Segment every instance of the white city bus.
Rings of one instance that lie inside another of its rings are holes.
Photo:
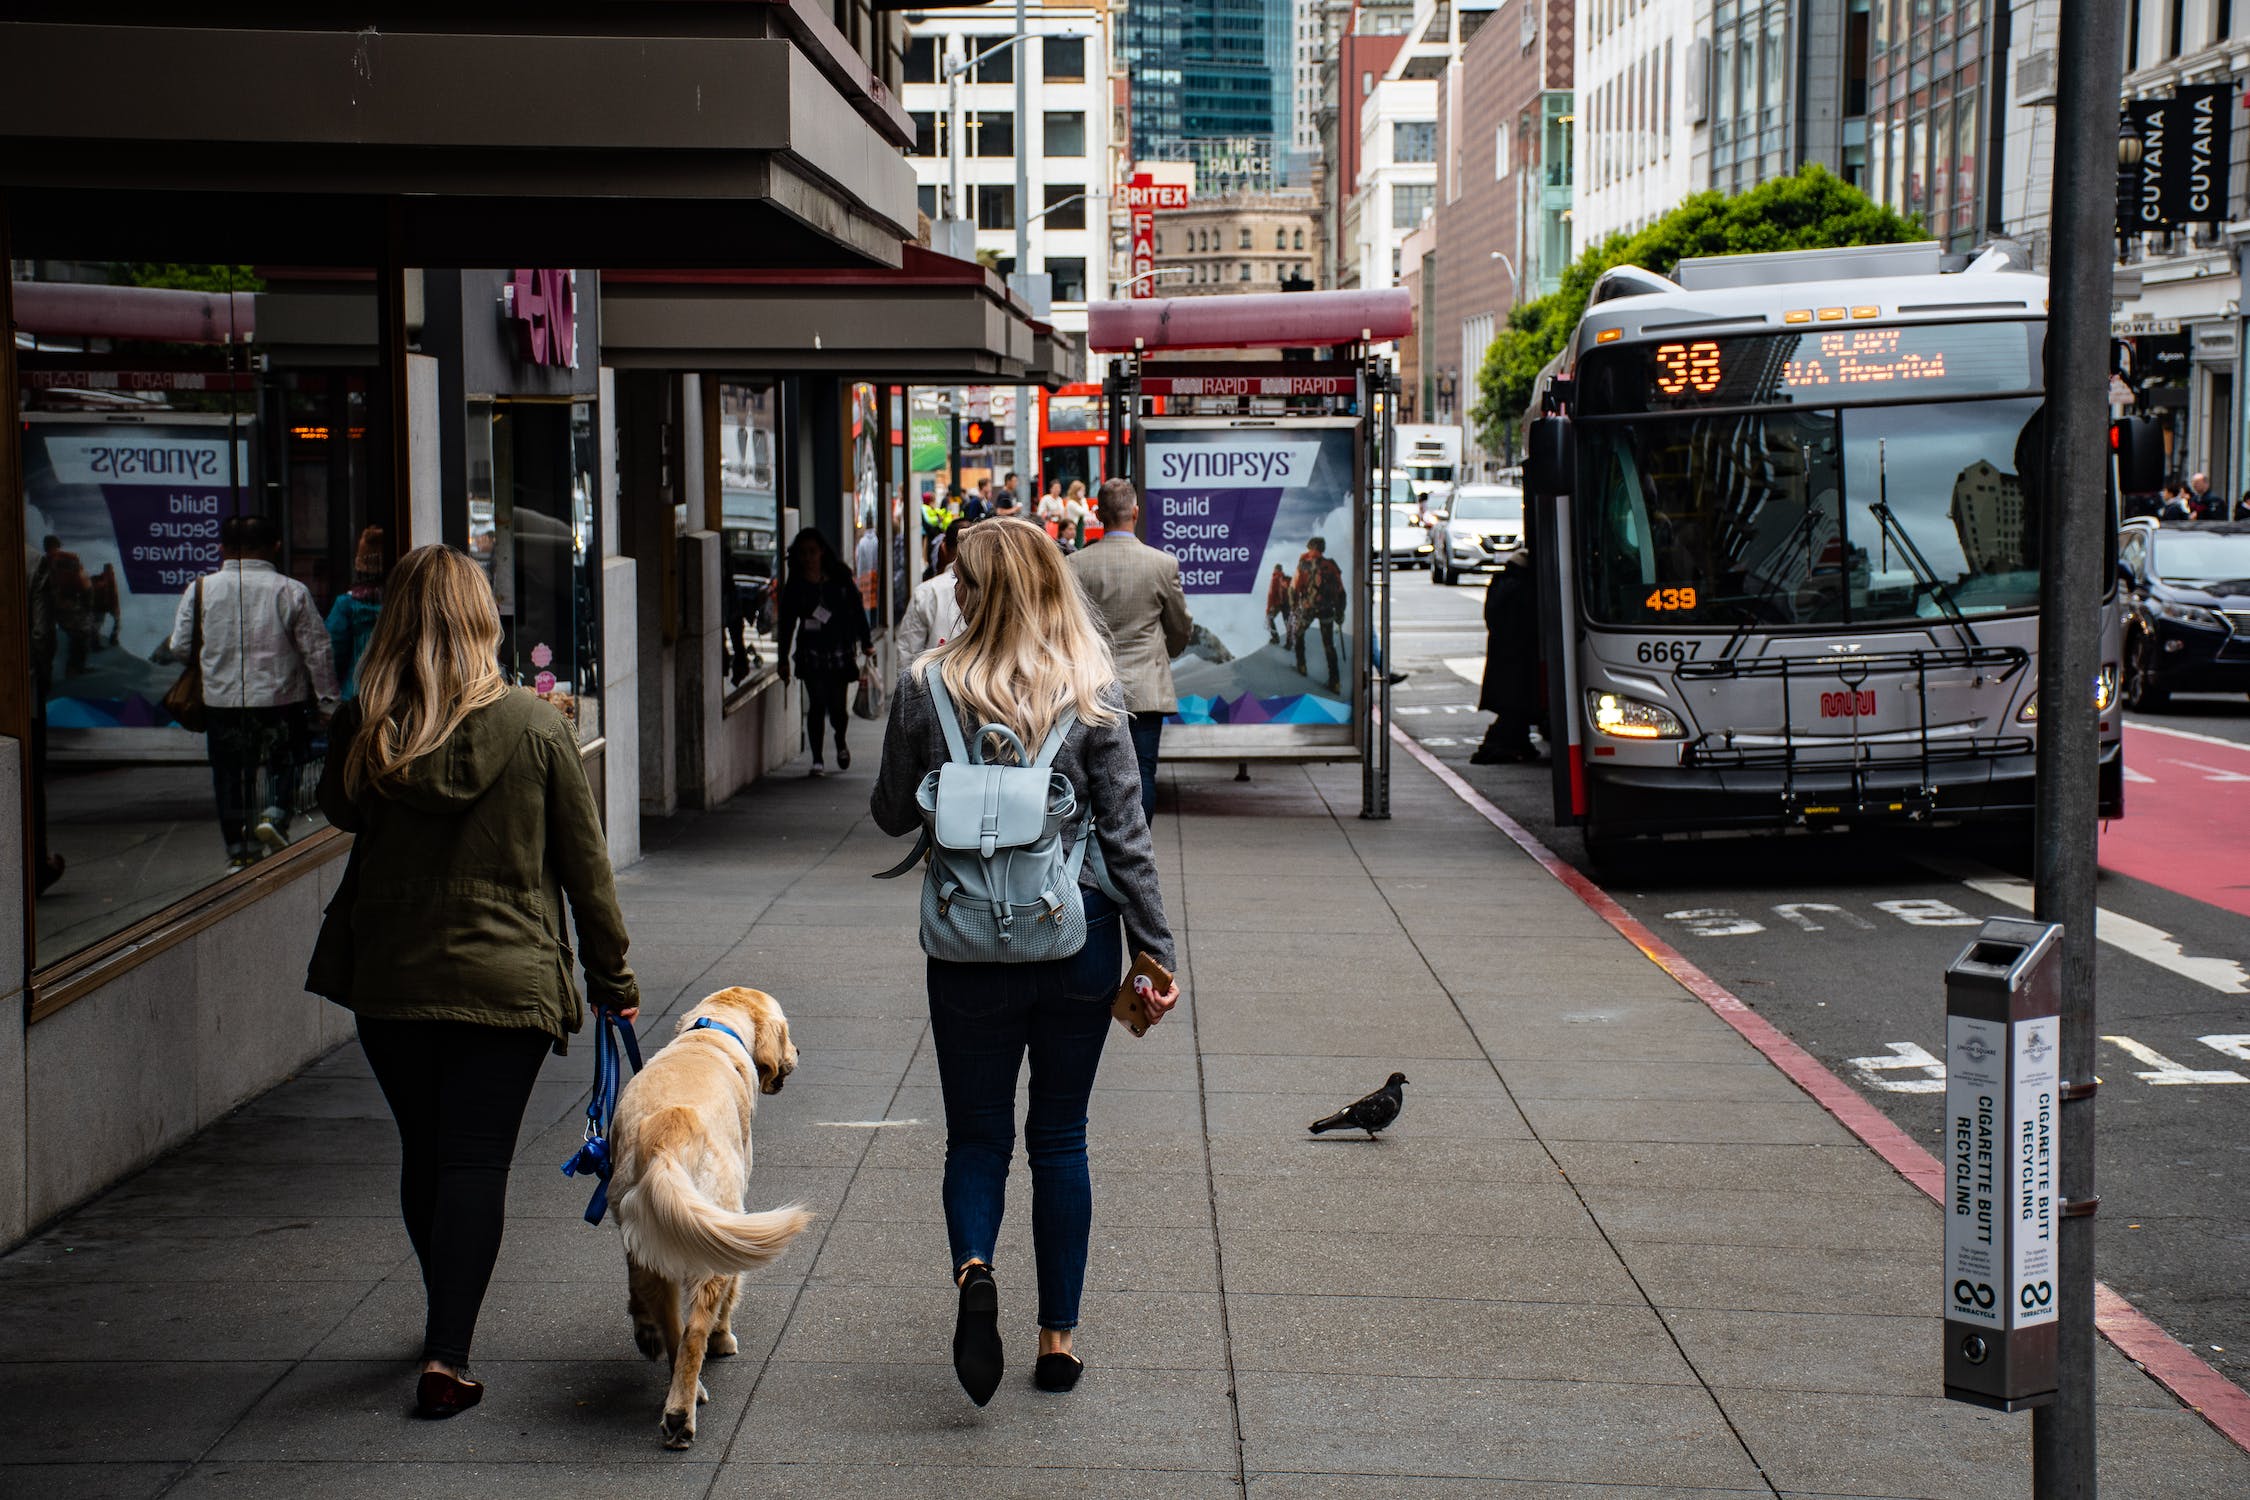
[[[1566,350],[1541,378],[1526,476],[1536,551],[1558,819],[1582,825],[1596,853],[1632,836],[1875,822],[2029,818],[2033,805],[2043,348],[2047,287],[2008,246],[1967,259],[1919,244],[1684,260],[1674,281],[1631,267],[1605,274]],[[2102,812],[2122,812],[2121,724],[2115,710],[2119,622],[2110,585],[2098,687]]]

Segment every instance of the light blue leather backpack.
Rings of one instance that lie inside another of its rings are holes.
[[[958,713],[935,664],[924,676],[944,735],[948,759],[926,775],[916,793],[925,826],[912,854],[877,879],[901,876],[928,852],[921,906],[920,941],[925,954],[951,962],[1036,962],[1073,956],[1086,941],[1086,918],[1078,879],[1093,839],[1091,811],[1081,811],[1073,785],[1052,763],[1077,718],[1066,709],[1032,758],[1011,728],[988,723],[974,735],[975,755],[964,743]],[[990,758],[996,745],[1013,751],[1013,763]],[[1064,831],[1075,830],[1075,841],[1065,853]]]

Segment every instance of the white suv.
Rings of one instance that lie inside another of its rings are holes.
[[[1523,544],[1524,502],[1520,488],[1488,484],[1457,484],[1445,498],[1444,509],[1431,526],[1431,574],[1433,583],[1451,585],[1465,572],[1496,571],[1503,557]]]

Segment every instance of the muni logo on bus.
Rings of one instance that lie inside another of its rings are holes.
[[[1823,718],[1872,717],[1876,712],[1876,692],[1871,688],[1820,693],[1820,713]]]

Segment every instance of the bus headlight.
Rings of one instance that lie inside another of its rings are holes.
[[[2119,678],[2118,668],[2113,664],[2104,664],[2097,675],[2093,687],[2093,705],[2098,713],[2107,712],[2116,701]],[[2016,718],[2019,723],[2034,724],[2038,722],[2038,695],[2035,689],[2018,712]]]
[[[1591,690],[1586,693],[1588,719],[1598,732],[1616,738],[1647,740],[1685,738],[1686,731],[1680,719],[1666,707],[1615,693]]]

